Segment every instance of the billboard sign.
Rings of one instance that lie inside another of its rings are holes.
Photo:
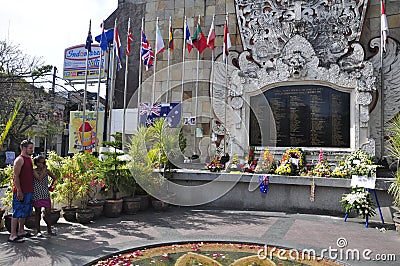
[[[79,45],[67,48],[64,52],[64,65],[63,78],[67,80],[76,81],[81,80],[85,80],[86,62],[87,51],[84,44]],[[92,51],[89,53],[87,79],[98,79],[100,59],[100,56],[102,51],[99,44],[92,44]],[[106,59],[104,54],[102,58],[101,78],[105,78],[105,63]]]
[[[69,153],[75,153],[79,152],[83,150],[89,153],[96,150],[96,146],[100,146],[102,141],[104,122],[104,111],[99,111],[98,126],[98,130],[96,127],[96,111],[89,111],[85,112],[85,125],[82,124],[83,112],[81,111],[70,111],[69,136]]]

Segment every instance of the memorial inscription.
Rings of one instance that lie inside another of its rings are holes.
[[[283,86],[274,88],[266,91],[261,95],[253,96],[251,99],[252,110],[250,120],[250,125],[258,124],[256,117],[261,117],[271,111],[275,121],[276,133],[276,140],[272,139],[268,132],[261,134],[268,135],[256,138],[250,138],[250,145],[263,145],[267,146],[276,141],[276,147],[300,146],[305,147],[335,147],[346,148],[350,147],[350,94],[345,92],[338,91],[327,86],[313,85],[297,85],[295,86]],[[265,128],[265,125],[259,125],[258,127],[250,126],[250,136],[259,136],[261,132],[255,132],[261,128]],[[267,98],[267,103],[260,99]]]

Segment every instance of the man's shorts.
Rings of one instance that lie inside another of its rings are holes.
[[[23,201],[19,201],[16,194],[13,194],[13,198],[12,205],[13,213],[12,217],[15,218],[25,218],[32,215],[32,203],[33,193],[23,193]]]

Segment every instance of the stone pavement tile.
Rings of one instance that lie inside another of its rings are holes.
[[[322,249],[328,249],[329,247],[338,248],[338,243],[339,239],[348,244],[343,248],[348,249],[355,249],[362,250],[369,249],[376,253],[389,253],[400,254],[400,237],[392,231],[386,232],[381,232],[375,228],[365,228],[365,224],[351,222],[333,223],[328,220],[324,221],[312,221],[296,219],[292,226],[285,235],[284,240],[306,246],[318,247]]]
[[[264,234],[269,228],[273,224],[277,221],[277,218],[252,215],[247,214],[245,220],[243,214],[230,214],[222,213],[218,214],[206,213],[193,213],[187,216],[184,220],[170,220],[169,224],[179,232],[180,234],[185,236],[190,235],[212,235],[235,236],[257,237]]]

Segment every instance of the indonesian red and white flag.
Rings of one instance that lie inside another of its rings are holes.
[[[164,52],[164,44],[160,30],[158,26],[158,22],[156,25],[156,54],[158,54]]]
[[[224,29],[224,43],[223,48],[224,52],[223,55],[223,59],[225,59],[229,54],[229,50],[231,46],[231,42],[229,34],[228,25],[228,19],[227,17],[225,22]]]
[[[214,23],[214,17],[210,28],[210,29],[207,40],[207,46],[212,50],[214,50],[215,46],[214,47],[214,42],[216,37]]]
[[[383,0],[381,0],[381,42],[383,51],[386,52],[386,45],[388,42],[388,37],[389,29],[387,19],[385,12],[385,8],[384,5]]]

